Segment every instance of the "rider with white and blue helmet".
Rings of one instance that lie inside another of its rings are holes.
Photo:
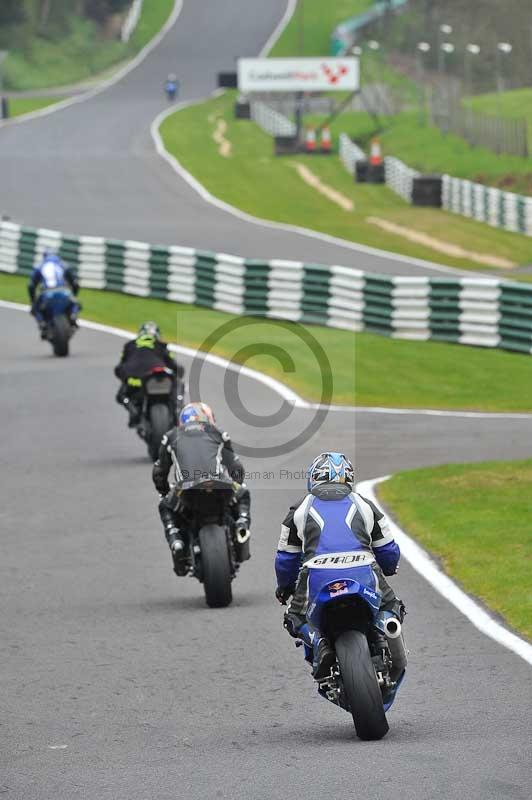
[[[342,552],[361,549],[372,552],[376,560],[374,567],[377,585],[382,596],[381,609],[390,611],[402,619],[405,608],[383,576],[395,574],[400,559],[400,550],[391,533],[385,515],[371,502],[354,491],[354,470],[351,461],[343,454],[336,452],[323,452],[315,458],[308,469],[307,495],[291,507],[281,526],[281,532],[275,562],[277,581],[276,597],[283,606],[292,598],[285,616],[285,627],[292,636],[304,638],[303,629],[309,628],[306,622],[308,570],[301,565],[319,553]],[[334,652],[326,638],[314,638],[314,677],[319,679],[327,674],[334,659]]]
[[[43,322],[42,305],[46,292],[67,286],[75,296],[79,291],[79,284],[73,270],[61,260],[58,254],[50,250],[44,250],[42,259],[38,265],[33,269],[28,286],[28,293],[32,304],[31,312],[41,326]]]

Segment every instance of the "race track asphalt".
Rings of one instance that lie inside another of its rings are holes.
[[[113,402],[115,383],[112,370],[123,341],[110,335],[82,330],[73,343],[69,360],[54,359],[47,344],[39,342],[30,316],[4,308],[0,313],[0,336],[11,345],[0,352],[4,430],[2,453],[2,576],[0,586],[3,652],[1,684],[4,693],[0,794],[14,800],[133,800],[218,797],[245,800],[283,800],[302,791],[308,799],[353,795],[410,800],[476,798],[528,798],[531,730],[529,702],[530,666],[480,633],[405,563],[393,583],[409,607],[406,628],[410,657],[409,676],[389,717],[391,730],[384,741],[371,744],[358,742],[348,715],[317,697],[300,653],[281,627],[282,610],[273,599],[273,558],[280,522],[290,503],[305,491],[303,479],[281,471],[300,472],[323,446],[354,451],[360,479],[411,466],[476,458],[519,457],[529,454],[529,419],[480,420],[331,412],[313,438],[293,452],[274,458],[245,458],[253,500],[253,556],[234,583],[234,605],[227,610],[208,610],[198,582],[174,577],[156,513],[156,500],[143,443],[126,427],[123,411]],[[257,447],[280,442],[302,429],[313,412],[295,409],[284,424],[267,432],[241,423],[221,396],[222,369],[206,364],[202,380],[202,396],[216,399],[219,421],[238,440]],[[264,415],[279,407],[281,399],[262,385],[241,376],[241,397],[248,411]]]
[[[286,9],[286,0],[229,0],[220,14],[220,0],[185,0],[181,14],[172,30],[143,63],[113,87],[91,99],[39,119],[0,128],[0,211],[16,221],[37,227],[48,227],[65,233],[94,235],[164,244],[177,244],[249,257],[291,259],[313,263],[346,264],[376,272],[400,274],[440,274],[430,269],[393,256],[367,254],[291,232],[265,228],[239,219],[205,202],[183,179],[172,172],[156,152],[149,130],[153,119],[166,107],[162,87],[167,74],[174,70],[181,80],[181,102],[203,98],[215,89],[217,72],[235,69],[235,58],[258,54]]]
[[[273,600],[273,560],[279,524],[289,504],[305,490],[300,474],[318,450],[335,447],[355,453],[359,480],[430,463],[530,456],[530,419],[480,419],[331,412],[309,440],[293,451],[272,458],[246,457],[253,500],[253,556],[234,583],[234,605],[225,610],[208,610],[198,582],[174,577],[158,520],[145,447],[126,426],[123,411],[112,401],[117,384],[111,372],[123,342],[117,337],[84,329],[74,339],[69,360],[53,359],[48,345],[39,341],[31,318],[17,310],[0,309],[2,400],[0,600],[2,611],[0,794],[12,800],[160,800],[219,798],[253,800],[365,796],[374,800],[502,800],[530,797],[530,668],[525,662],[480,633],[404,562],[394,584],[410,611],[405,624],[410,660],[407,680],[389,717],[391,733],[379,743],[359,743],[348,715],[317,697],[300,653],[281,627],[282,610]],[[256,53],[284,11],[284,2],[257,3],[234,0],[220,20],[213,0],[186,2],[182,17],[162,45],[122,83],[90,101],[40,120],[0,130],[0,207],[27,223],[86,233],[186,244],[248,254],[361,264],[352,251],[318,245],[302,237],[250,227],[201,203],[154,155],[146,128],[161,107],[160,80],[173,66],[181,73],[185,96],[199,96],[214,87],[214,71],[231,67],[245,29],[246,53]],[[205,365],[201,396],[214,400],[220,423],[238,441],[258,448],[282,442],[303,428],[314,412],[298,409],[272,430],[250,425],[235,416],[220,367]],[[243,406],[260,416],[280,407],[280,399],[262,384],[240,377]]]

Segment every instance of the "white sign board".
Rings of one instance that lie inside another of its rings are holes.
[[[357,58],[290,58],[238,59],[238,88],[242,93],[263,92],[289,92],[354,91],[359,88],[359,62]]]

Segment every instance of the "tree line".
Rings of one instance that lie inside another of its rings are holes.
[[[33,35],[49,36],[51,38],[68,32],[73,17],[85,18],[102,26],[110,15],[121,12],[131,4],[132,0],[0,0],[0,45],[7,47],[21,47]]]

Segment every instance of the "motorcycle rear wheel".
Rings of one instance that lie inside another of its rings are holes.
[[[226,607],[232,602],[231,569],[226,531],[223,527],[213,524],[209,524],[202,527],[199,532],[199,541],[201,552],[202,571],[205,596],[207,605],[212,608]]]
[[[154,403],[151,407],[149,412],[150,416],[150,424],[151,430],[148,445],[149,454],[153,462],[156,461],[158,457],[161,441],[165,433],[169,431],[172,426],[172,419],[170,411],[167,405],[163,403]]]
[[[363,740],[375,740],[383,738],[389,729],[384,710],[382,697],[371,658],[366,636],[358,631],[350,630],[340,634],[335,643],[336,653],[347,701],[352,714],[357,736]]]
[[[55,356],[66,357],[69,353],[69,341],[71,334],[71,327],[69,321],[63,314],[54,318],[50,324],[51,333],[50,338]]]

